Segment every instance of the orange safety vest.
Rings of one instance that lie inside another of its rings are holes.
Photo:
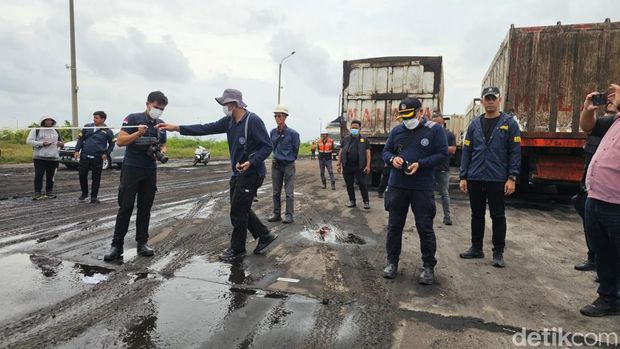
[[[318,144],[319,152],[322,153],[331,153],[333,148],[333,139],[332,139],[328,137],[326,141],[320,140],[319,140]]]

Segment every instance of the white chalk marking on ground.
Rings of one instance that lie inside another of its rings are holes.
[[[293,283],[297,283],[301,280],[297,279],[287,278],[278,277],[277,280],[278,281],[289,282]]]

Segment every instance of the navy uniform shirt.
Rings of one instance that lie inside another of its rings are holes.
[[[283,132],[279,132],[277,127],[271,130],[270,136],[273,146],[273,158],[276,160],[289,163],[293,162],[297,159],[300,145],[300,135],[293,129],[285,125]]]
[[[167,135],[165,130],[160,130],[154,127],[157,124],[165,122],[159,119],[153,120],[147,116],[145,112],[129,114],[123,121],[122,126],[148,125],[148,129],[142,137],[154,137],[158,138],[161,145],[165,144],[167,140]],[[148,156],[144,146],[137,146],[134,142],[126,146],[125,155],[123,162],[123,166],[130,166],[144,168],[156,168],[156,161],[153,157]],[[138,131],[137,127],[133,128],[121,129],[130,135]]]
[[[454,133],[453,133],[449,130],[444,128],[444,130],[446,134],[448,147],[452,146],[456,146],[456,139]],[[437,171],[449,171],[450,161],[451,156],[449,155],[448,155],[445,160],[445,161],[440,163],[436,168]]]
[[[460,179],[478,181],[501,182],[507,181],[509,174],[518,178],[521,164],[521,149],[520,144],[521,140],[519,126],[513,117],[505,113],[501,113],[490,135],[485,137],[483,124],[484,114],[473,119],[468,128],[463,144],[460,172]]]
[[[236,168],[236,164],[240,162],[249,160],[251,165],[247,171],[248,173],[257,172],[262,177],[266,176],[266,171],[264,161],[272,151],[273,147],[265,126],[259,116],[251,112],[247,111],[238,123],[235,123],[232,116],[226,116],[217,121],[212,123],[192,125],[184,125],[180,126],[180,134],[195,136],[226,133],[230,155],[233,177],[240,174]],[[246,122],[248,123],[247,132],[247,141],[245,138],[245,128]]]
[[[399,156],[410,164],[418,162],[419,166],[417,172],[412,175],[406,175],[403,169],[393,169],[390,173],[388,184],[391,187],[403,189],[433,191],[434,189],[434,168],[448,156],[447,140],[446,135],[442,126],[432,121],[427,121],[423,119],[420,125],[415,130],[409,130],[402,124],[394,127],[391,131],[386,142],[383,152],[383,158],[386,163],[391,164],[390,160],[392,157]],[[405,144],[411,136],[412,138],[408,145]],[[399,151],[402,146],[406,146],[405,148]]]
[[[108,129],[105,124],[95,129],[87,128],[90,127],[96,127],[94,123],[85,124],[85,128],[80,131],[75,149],[76,152],[80,152],[80,159],[101,157],[103,154],[110,155],[114,147],[114,134],[112,130]]]

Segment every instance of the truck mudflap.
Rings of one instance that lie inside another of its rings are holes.
[[[536,157],[535,164],[536,172],[532,179],[536,181],[548,181],[573,182],[577,183],[581,181],[584,165],[583,157],[562,156],[540,155]]]

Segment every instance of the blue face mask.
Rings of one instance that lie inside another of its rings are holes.
[[[359,129],[351,129],[351,135],[354,136],[358,136],[359,134]]]

